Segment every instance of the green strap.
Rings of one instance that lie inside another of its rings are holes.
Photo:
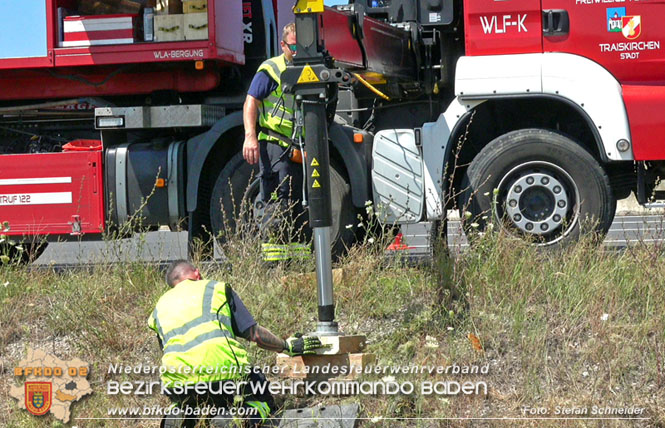
[[[273,261],[288,260],[294,258],[308,258],[311,254],[310,248],[308,244],[296,243],[291,243],[283,245],[275,244],[262,244],[263,261]]]
[[[264,421],[270,416],[270,412],[271,410],[267,403],[266,402],[258,401],[246,401],[246,404],[251,407],[256,409],[258,413],[260,418]]]

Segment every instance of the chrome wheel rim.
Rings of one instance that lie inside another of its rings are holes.
[[[505,174],[498,187],[498,197],[495,215],[508,230],[521,236],[531,236],[541,245],[550,245],[556,243],[570,233],[577,223],[579,215],[579,189],[570,175],[563,169],[557,165],[547,162],[537,162],[522,163]]]

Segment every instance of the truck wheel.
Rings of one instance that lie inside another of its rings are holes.
[[[542,246],[561,246],[577,240],[581,234],[595,232],[604,237],[612,222],[616,207],[608,176],[590,153],[568,138],[554,132],[538,129],[526,129],[508,133],[493,140],[475,157],[464,176],[459,203],[461,217],[468,236],[473,230],[484,231],[491,218],[511,234]]]
[[[259,169],[258,165],[249,165],[244,159],[241,153],[237,153],[226,165],[217,178],[211,197],[210,210],[210,216],[213,233],[220,242],[224,242],[225,238],[222,232],[227,231],[232,233],[236,231],[238,222],[242,217],[242,224],[250,226],[247,232],[254,233],[259,232],[257,226],[254,222],[256,206],[255,202],[259,200],[260,192],[260,187],[258,179]],[[332,164],[331,171],[331,189],[333,224],[331,230],[332,250],[334,258],[344,254],[346,250],[355,240],[358,221],[356,216],[358,212],[353,205],[350,192],[350,185],[346,182],[336,166]]]
[[[342,175],[341,170],[333,163],[330,170],[331,189],[332,225],[331,229],[332,253],[334,259],[338,258],[346,253],[348,248],[354,243],[357,237],[358,219],[359,210],[355,208],[352,201],[350,184]]]
[[[254,203],[258,198],[260,190],[258,179],[259,171],[259,164],[251,165],[246,162],[241,153],[236,153],[225,166],[217,178],[212,194],[210,204],[210,215],[212,230],[215,237],[221,243],[226,241],[226,233],[232,234],[236,232],[239,221],[245,227],[251,228],[245,232],[253,233],[255,225],[252,224],[253,218]]]

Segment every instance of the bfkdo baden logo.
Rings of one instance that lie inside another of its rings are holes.
[[[46,414],[50,410],[52,402],[52,382],[27,382],[24,384],[25,404],[27,410],[34,415],[39,416]]]
[[[49,413],[66,424],[70,420],[71,414],[70,405],[93,392],[87,379],[89,371],[89,364],[79,359],[65,361],[39,350],[28,349],[26,357],[14,369],[14,375],[16,382],[10,389],[10,395],[18,400],[18,406],[37,416],[43,416]]]
[[[641,34],[642,28],[640,15],[626,15],[626,7],[620,7],[616,8],[607,8],[607,26],[608,32],[621,32],[626,39],[632,40],[638,38]]]

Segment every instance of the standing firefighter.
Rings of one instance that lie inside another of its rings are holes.
[[[197,419],[187,419],[188,415],[197,415],[196,408],[211,406],[217,409],[245,408],[249,426],[258,426],[267,419],[276,406],[266,387],[263,394],[257,394],[251,385],[262,385],[267,381],[264,375],[250,366],[247,352],[237,338],[253,341],[263,349],[295,355],[311,354],[322,345],[317,337],[293,337],[286,340],[280,339],[264,327],[258,325],[237,294],[225,283],[203,280],[199,270],[187,261],[181,260],[170,264],[165,278],[171,289],[162,295],[148,321],[149,327],[155,331],[163,351],[161,380],[170,398],[181,412],[165,421],[165,427],[195,426]],[[215,427],[230,422],[231,413],[214,419]],[[239,416],[244,413],[236,411]]]
[[[303,237],[302,231],[305,216],[301,204],[303,176],[300,152],[292,146],[294,123],[295,99],[293,95],[283,93],[281,76],[296,53],[296,41],[295,24],[291,23],[284,27],[281,45],[283,54],[267,60],[261,64],[250,86],[243,108],[243,118],[245,130],[245,138],[243,148],[243,156],[250,165],[259,162],[261,178],[261,201],[266,210],[262,220],[262,233],[264,242],[262,247],[264,261],[276,261],[309,256],[309,247],[302,243]],[[259,125],[259,131],[257,136],[257,118]]]

